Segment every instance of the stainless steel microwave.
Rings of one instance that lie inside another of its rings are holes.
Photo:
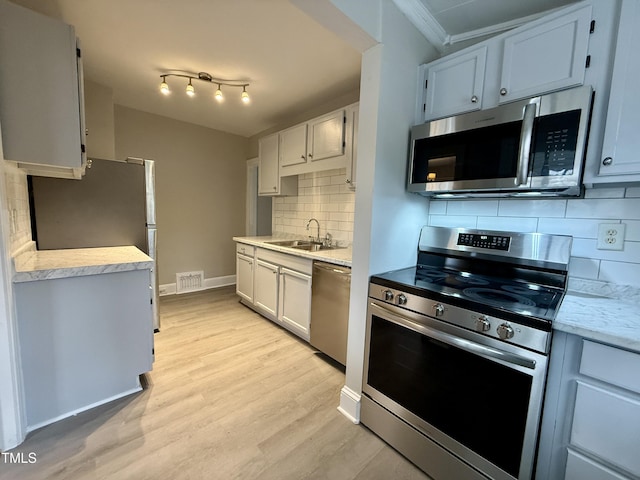
[[[593,99],[593,92],[590,86],[583,86],[506,104],[492,109],[473,112],[429,122],[412,128],[408,177],[408,191],[441,198],[454,197],[529,196],[577,196],[581,194],[583,168]]]

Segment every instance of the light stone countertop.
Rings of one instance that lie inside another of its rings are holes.
[[[269,244],[265,242],[292,239],[300,239],[299,237],[267,236],[255,236],[253,237],[233,237],[234,241],[254,246],[314,260],[322,261],[343,266],[351,267],[352,247],[339,248],[328,250],[324,250],[313,252]]]
[[[150,257],[134,246],[120,246],[118,247],[107,247],[35,251],[31,250],[23,252],[14,257],[14,269],[13,282],[16,283],[110,273],[149,269],[153,268],[155,262]]]
[[[569,290],[565,296],[560,309],[553,324],[554,329],[640,353],[640,292],[635,288],[597,282],[582,281],[574,282],[570,281]]]

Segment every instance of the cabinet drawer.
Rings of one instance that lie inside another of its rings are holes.
[[[580,382],[578,382],[573,422],[571,432],[570,443],[610,463],[636,475],[640,475],[640,455],[638,455],[638,445],[640,445],[640,401]]]
[[[602,465],[570,449],[569,448],[567,459],[565,480],[626,480],[626,478]]]
[[[255,247],[250,245],[240,243],[236,243],[236,253],[237,253],[248,256],[252,258],[254,257]]]
[[[312,260],[297,256],[265,249],[257,248],[256,251],[256,258],[264,261],[282,266],[303,273],[310,275],[312,274]]]
[[[640,355],[632,352],[585,340],[583,343],[583,348],[580,366],[580,373],[587,376],[630,390],[640,394]]]

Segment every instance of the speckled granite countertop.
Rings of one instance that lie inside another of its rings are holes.
[[[562,331],[630,350],[640,352],[640,289],[624,286],[618,286],[601,282],[581,280],[576,280],[569,283],[569,290],[564,299],[553,325],[554,329]]]
[[[273,236],[257,236],[253,237],[233,237],[233,240],[237,242],[255,246],[314,260],[322,261],[339,265],[351,267],[352,250],[351,247],[333,249],[314,252],[300,250],[288,247],[273,245],[265,242],[290,239],[289,237]]]
[[[14,269],[13,282],[17,283],[53,279],[147,269],[153,268],[154,261],[135,246],[121,246],[119,247],[109,247],[37,251],[29,250],[21,253],[14,258]]]

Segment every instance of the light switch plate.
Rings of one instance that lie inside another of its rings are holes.
[[[620,223],[603,223],[598,225],[597,249],[602,250],[623,250],[624,246],[624,241],[626,226],[626,224]]]

